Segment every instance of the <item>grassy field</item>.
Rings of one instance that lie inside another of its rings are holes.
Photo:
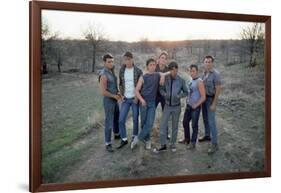
[[[42,80],[42,153],[42,157],[43,179],[47,182],[54,182],[60,179],[66,169],[74,164],[81,159],[81,157],[89,148],[95,144],[96,130],[101,123],[101,118],[103,113],[101,99],[97,94],[98,88],[96,81],[96,76],[89,74],[71,74],[64,73],[52,76],[46,75]],[[86,143],[80,143],[81,140],[86,138],[92,138]]]
[[[97,86],[97,78],[95,74],[64,73],[44,76],[42,80],[42,103],[43,107],[42,118],[42,174],[44,183],[93,181],[100,180],[135,178],[143,178],[159,176],[167,176],[246,171],[261,171],[264,167],[264,87],[263,67],[259,66],[253,69],[245,68],[246,64],[224,66],[218,64],[223,77],[223,88],[217,109],[217,120],[220,151],[210,157],[207,153],[208,144],[198,144],[195,151],[187,151],[184,145],[178,145],[175,154],[169,151],[163,154],[156,155],[149,151],[143,149],[141,144],[134,152],[127,146],[120,150],[116,150],[113,154],[107,153],[104,148],[103,117],[102,99],[99,95]],[[153,148],[158,145],[159,131],[158,127],[161,115],[159,107],[152,135]],[[185,105],[183,101],[179,129],[178,139],[183,137],[182,121]],[[127,122],[128,136],[131,136],[132,126],[131,116]],[[202,119],[200,122],[199,135],[202,135],[203,129]],[[112,145],[116,147],[120,142],[115,140]]]

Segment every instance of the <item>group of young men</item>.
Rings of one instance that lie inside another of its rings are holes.
[[[99,80],[100,92],[103,97],[103,103],[105,115],[105,144],[107,152],[114,152],[111,140],[113,130],[115,139],[121,139],[120,145],[116,149],[120,149],[128,144],[126,124],[127,117],[130,109],[132,110],[133,128],[130,146],[132,150],[141,142],[145,145],[145,149],[151,150],[151,131],[153,127],[157,106],[161,103],[162,113],[160,124],[160,133],[159,137],[160,147],[152,149],[156,153],[168,150],[167,144],[169,139],[171,152],[175,152],[178,132],[178,125],[181,112],[181,99],[186,97],[186,107],[182,124],[184,129],[184,138],[178,142],[182,144],[186,144],[188,149],[195,149],[198,135],[198,124],[201,108],[205,130],[204,136],[197,141],[202,142],[207,141],[211,142],[208,153],[212,154],[218,150],[217,131],[215,117],[216,108],[221,89],[221,80],[220,73],[213,67],[214,58],[211,56],[205,56],[204,61],[204,72],[200,77],[197,64],[189,66],[189,73],[192,79],[191,81],[186,81],[178,75],[178,65],[174,60],[168,64],[168,52],[162,51],[157,60],[150,58],[146,61],[146,70],[143,71],[134,65],[133,54],[127,51],[123,56],[123,64],[119,72],[119,82],[114,70],[114,58],[110,53],[103,56],[104,67],[99,74]],[[172,119],[171,138],[169,134],[168,122],[170,118]],[[139,111],[141,122],[139,131]],[[190,123],[191,122],[192,133],[190,136]],[[120,110],[118,103],[121,103]]]

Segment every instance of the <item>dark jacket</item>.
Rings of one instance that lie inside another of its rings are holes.
[[[119,88],[121,95],[124,95],[125,89],[125,78],[124,76],[126,67],[127,66],[123,65],[120,70],[119,73]],[[134,82],[135,88],[140,77],[143,73],[142,70],[135,66],[133,67],[134,69]]]
[[[165,104],[171,106],[175,106],[180,105],[180,99],[187,96],[188,92],[188,90],[185,83],[185,80],[181,78],[181,77],[177,75],[173,80],[171,76],[166,77],[165,80],[165,84],[162,86],[160,86],[160,93],[165,99]]]

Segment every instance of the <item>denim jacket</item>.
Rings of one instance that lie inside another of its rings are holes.
[[[111,71],[105,67],[99,72],[98,82],[99,81],[100,81],[101,76],[103,76],[103,75],[107,77],[107,88],[106,90],[111,93],[113,94],[117,94],[118,93],[117,82],[117,78],[114,72],[114,70]],[[116,99],[109,98],[111,97],[104,96],[104,100],[107,101],[113,101]]]
[[[165,99],[166,106],[167,105],[172,106],[176,106],[180,105],[180,99],[187,96],[188,92],[184,79],[177,75],[173,80],[171,76],[166,77],[165,80],[165,84],[162,86],[160,86],[160,93]]]

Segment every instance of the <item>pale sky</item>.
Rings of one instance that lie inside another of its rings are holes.
[[[148,16],[138,16],[118,14],[91,13],[85,12],[61,11],[49,10],[42,10],[42,18],[47,21],[52,32],[59,32],[61,38],[82,39],[83,37],[83,32],[92,23],[101,27],[107,38],[112,41],[127,41],[129,42],[138,41],[143,38],[154,41],[155,40],[180,40],[203,39],[239,39],[239,36],[242,29],[251,24],[250,22],[219,21],[215,20],[197,19],[176,18]]]

